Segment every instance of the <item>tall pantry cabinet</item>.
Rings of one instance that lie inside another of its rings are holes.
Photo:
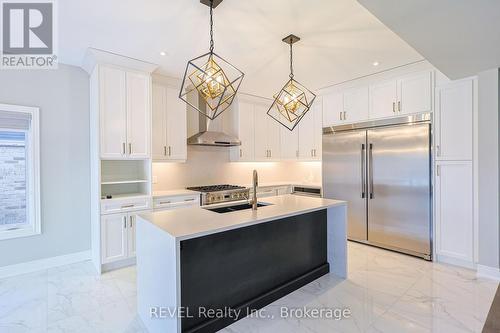
[[[142,212],[148,212],[152,209],[151,188],[151,150],[152,86],[151,73],[156,69],[156,65],[151,64],[97,50],[90,50],[87,54],[83,67],[90,74],[90,102],[91,222],[92,260],[98,272],[133,264],[135,260],[135,228],[136,216]]]
[[[445,81],[436,86],[436,109],[434,127],[435,173],[435,189],[434,193],[435,211],[435,228],[436,234],[435,245],[436,255],[438,260],[473,268],[475,263],[474,252],[475,241],[474,194],[474,165],[473,161],[474,141],[474,115],[476,111],[476,103],[477,79],[473,78],[454,81]]]

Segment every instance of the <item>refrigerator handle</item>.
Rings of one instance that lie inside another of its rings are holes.
[[[361,198],[365,198],[366,194],[365,192],[366,188],[366,181],[365,177],[366,171],[366,163],[365,158],[366,160],[365,153],[365,144],[361,144]]]
[[[370,190],[369,194],[369,198],[372,199],[374,198],[373,178],[373,145],[371,142],[369,145],[369,162],[368,160],[369,166],[369,190]]]

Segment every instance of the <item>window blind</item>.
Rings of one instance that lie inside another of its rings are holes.
[[[7,129],[26,130],[30,130],[31,118],[31,114],[27,113],[18,112],[0,111],[0,129]]]

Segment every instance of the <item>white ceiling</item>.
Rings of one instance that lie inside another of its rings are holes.
[[[500,0],[409,0],[405,1],[395,0],[358,0],[392,30],[398,34],[444,74],[453,79],[474,75],[484,70],[500,67]]]
[[[288,46],[280,40],[285,36],[293,32],[303,39],[294,47],[295,69],[296,79],[312,90],[423,59],[418,53],[379,21],[355,0],[225,0],[215,10],[215,51],[246,73],[241,90],[244,92],[270,98],[285,82],[288,77]],[[80,66],[87,46],[97,48],[159,64],[163,73],[175,77],[181,78],[188,60],[208,51],[208,7],[200,4],[198,0],[150,0],[146,1],[130,0],[73,0],[59,2],[59,61]],[[376,68],[372,64],[375,60],[381,63]],[[161,56],[160,51],[165,51],[167,55]]]

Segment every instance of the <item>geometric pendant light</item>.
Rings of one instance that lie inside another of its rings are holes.
[[[267,113],[270,116],[282,125],[291,131],[295,128],[311,107],[316,97],[316,95],[297,81],[294,79],[293,66],[293,47],[292,45],[300,40],[300,38],[292,34],[282,39],[282,41],[290,45],[290,70],[289,79],[280,91],[274,97],[273,103]]]
[[[201,3],[210,7],[210,45],[209,52],[191,60],[187,64],[179,96],[179,98],[208,118],[213,120],[229,107],[232,103],[236,95],[245,74],[214,52],[213,25],[213,9],[223,0],[200,0]],[[200,98],[196,98],[194,103],[187,95],[195,91]],[[197,101],[201,104],[200,106]]]

